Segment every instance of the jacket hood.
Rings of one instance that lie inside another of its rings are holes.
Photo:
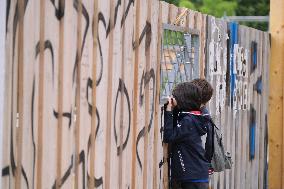
[[[198,132],[200,136],[202,136],[206,134],[207,132],[208,134],[208,128],[210,124],[210,119],[211,119],[209,115],[210,114],[203,114],[199,115],[192,113],[188,112],[184,112],[181,114],[186,114],[191,117],[196,126]]]

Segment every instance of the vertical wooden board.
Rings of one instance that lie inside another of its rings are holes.
[[[244,108],[244,106],[245,102],[243,100],[242,112],[242,116],[240,124],[241,124],[241,137],[240,141],[241,145],[241,163],[240,168],[241,172],[240,177],[240,188],[246,187],[245,186],[244,184],[245,182],[246,169],[245,164],[245,143],[246,139],[244,136],[245,131],[247,123],[246,120],[247,116],[247,112]],[[243,46],[244,50],[248,49],[246,44],[248,39],[246,35],[246,28],[242,28],[241,30],[241,34],[243,39],[242,48]],[[242,92],[242,97],[244,97],[245,93],[246,92],[244,87],[245,83],[245,79],[243,77]],[[248,60],[246,60],[246,64],[248,64]],[[248,70],[247,71],[248,73]]]
[[[241,125],[241,133],[240,142],[241,146],[240,173],[240,188],[245,187],[246,174],[247,174],[246,160],[248,156],[246,152],[247,134],[247,130],[249,122],[248,117],[249,108],[248,91],[248,85],[249,79],[248,81],[249,71],[249,54],[250,50],[249,45],[249,33],[247,29],[247,27],[242,26],[241,30],[242,42],[241,47],[242,47],[241,51],[242,75],[242,86],[241,84],[242,98],[241,106],[242,110]],[[242,59],[243,56],[243,61]]]
[[[178,16],[179,11],[177,7],[175,5],[171,4],[169,6],[168,24],[174,24],[176,20],[179,15]]]
[[[254,178],[257,178],[255,182],[255,187],[258,188],[259,188],[258,182],[259,176],[259,165],[261,149],[260,145],[262,140],[261,137],[261,126],[262,128],[261,119],[261,105],[262,103],[261,98],[261,94],[259,94],[256,92],[255,92],[257,95],[257,100],[256,104],[257,110],[257,117],[256,142],[256,172],[256,177]],[[258,79],[262,74],[261,75],[262,71],[262,42],[261,37],[262,39],[262,35],[261,31],[257,31],[257,33],[258,51],[257,60],[258,58],[257,72],[256,81],[255,79],[254,85],[256,84]]]
[[[207,55],[207,77],[208,82],[212,85],[214,92],[214,94],[208,104],[208,108],[212,118],[216,124],[221,130],[219,119],[220,114],[217,113],[217,108],[216,108],[218,104],[216,104],[219,97],[218,87],[216,82],[217,73],[214,72],[214,68],[215,62],[219,61],[221,60],[217,58],[215,49],[217,48],[217,45],[219,41],[217,40],[219,29],[219,27],[217,26],[215,18],[211,16],[208,16],[208,20],[207,31],[208,35],[207,42],[207,50],[208,48]],[[215,174],[211,176],[211,187],[213,188],[217,188],[219,173],[215,173]],[[192,16],[191,20],[194,20],[194,14],[192,14]],[[194,26],[194,22],[190,25]]]
[[[235,51],[235,47],[237,47],[238,39],[237,34],[238,28],[236,24],[230,23],[230,29],[231,37],[230,42],[231,40],[230,47],[230,70],[231,68],[230,75],[230,83],[235,82],[235,76],[233,76],[233,70],[231,69],[235,64],[235,60],[234,60],[236,52]],[[229,115],[231,120],[231,130],[230,134],[231,140],[231,150],[232,152],[236,152],[235,144],[236,136],[236,126],[235,128],[236,120],[235,122],[236,116],[236,111],[234,107],[235,101],[232,105],[230,100],[230,104],[231,112]],[[230,188],[234,188],[235,184],[234,182],[235,180],[235,163],[232,166],[232,168],[230,174]],[[230,98],[233,98],[233,95],[235,91],[235,85],[234,87],[231,83],[230,88],[231,95],[230,93]],[[234,163],[236,161],[235,154],[236,153],[232,153],[232,158],[234,161]]]
[[[147,164],[147,186],[144,187],[149,189],[153,188],[155,170],[159,168],[155,164],[154,150],[155,142],[154,136],[155,128],[154,120],[155,110],[156,87],[157,77],[156,72],[157,74],[157,53],[161,52],[157,49],[158,39],[158,28],[159,6],[159,1],[148,1],[148,7],[151,6],[151,12],[148,12],[148,20],[150,21],[151,27],[150,32],[146,33],[146,43],[150,42],[150,46],[148,48],[149,63],[147,72],[150,77],[150,81],[148,83],[148,109],[145,110],[149,112],[148,115],[148,130],[145,132],[148,132],[148,139],[147,160],[146,158]],[[148,176],[151,175],[151,177]]]
[[[268,121],[269,129],[269,188],[274,189],[283,188],[284,184],[283,179],[284,181],[284,161],[284,147],[283,142],[284,137],[283,120],[283,70],[283,65],[282,63],[284,59],[283,55],[284,37],[284,33],[279,30],[282,26],[284,21],[283,16],[279,16],[279,12],[281,12],[283,5],[284,1],[276,1],[272,0],[270,4],[270,24],[269,28],[271,36],[270,35],[271,45],[270,70],[269,87],[270,94],[269,95],[269,117]]]
[[[188,15],[187,24],[189,28],[194,28],[195,26],[195,15],[196,11],[190,10],[188,10]]]
[[[59,23],[54,13],[54,8],[52,2],[45,2],[44,6],[45,8],[45,13],[44,18],[40,18],[40,22],[44,22],[44,34],[43,38],[44,48],[43,55],[44,53],[44,61],[40,62],[40,38],[35,44],[37,45],[39,54],[36,56],[39,60],[38,64],[43,64],[43,76],[37,75],[35,76],[39,78],[43,77],[44,80],[43,85],[43,91],[42,102],[40,100],[39,95],[38,97],[39,103],[42,103],[43,108],[43,113],[42,136],[42,146],[40,146],[40,142],[38,140],[37,150],[36,152],[38,153],[39,148],[42,148],[42,173],[36,173],[42,175],[42,184],[41,188],[47,187],[51,188],[56,178],[56,153],[57,119],[54,115],[54,111],[58,111],[57,108],[57,86],[58,60],[59,52],[58,54],[59,46],[58,40],[59,36]],[[35,111],[39,111],[39,107],[35,107]],[[36,124],[39,128],[39,122],[36,122]],[[48,166],[44,161],[45,162],[49,162]],[[40,73],[39,69],[37,74]],[[30,20],[26,21],[30,23]],[[38,129],[38,134],[40,131]]]
[[[6,15],[9,11],[6,4],[6,1],[1,1],[0,4],[1,13],[0,14],[0,58],[0,103],[1,101],[0,108],[0,135],[0,155],[1,153],[0,160],[0,165],[1,171],[4,166],[3,165],[3,139],[4,123],[5,115],[6,117],[8,112],[4,111],[7,98],[10,98],[7,96],[5,96],[5,90],[7,85],[5,85],[6,77],[6,73],[8,66],[6,60],[5,51],[6,53],[5,45],[6,39],[5,41],[6,31]],[[0,188],[2,188],[2,178],[0,178]]]
[[[251,188],[251,184],[252,176],[251,177],[252,171],[252,163],[250,159],[250,125],[251,123],[250,119],[251,115],[250,108],[252,107],[253,99],[253,92],[251,84],[252,83],[251,68],[249,65],[249,83],[248,85],[249,103],[249,112],[248,114],[249,118],[247,128],[247,159],[248,159],[246,163],[247,171],[246,187]],[[249,45],[251,47],[252,37],[255,35],[253,31],[250,29],[249,28],[247,32],[251,33],[250,34]],[[250,66],[252,64],[252,60],[251,55],[252,52],[250,47],[250,59],[249,64]]]
[[[227,134],[226,116],[225,116],[227,112],[225,107],[226,103],[226,83],[227,63],[227,56],[228,58],[227,51],[227,24],[224,20],[219,20],[219,24],[221,37],[220,46],[220,69],[221,67],[219,78],[219,83],[218,87],[219,95],[219,99],[218,103],[219,103],[220,123],[222,129],[221,130],[223,134],[223,136]],[[224,188],[225,186],[225,172],[220,173],[220,188]],[[225,136],[224,139],[224,143],[226,143],[227,142]],[[227,151],[227,149],[224,150]]]
[[[242,88],[243,97],[246,96],[246,100],[247,101],[243,102],[243,110],[242,114],[243,114],[241,122],[242,123],[241,128],[241,168],[240,166],[241,172],[241,180],[240,186],[241,188],[245,187],[245,186],[247,171],[246,163],[248,155],[247,152],[247,135],[248,129],[247,131],[248,125],[248,105],[249,107],[248,100],[248,96],[247,92],[248,84],[248,77],[246,77],[245,79],[244,77],[244,82]],[[249,32],[247,28],[248,27],[242,27],[241,30],[241,34],[243,39],[242,46],[245,49],[243,50],[247,50],[248,54],[246,61],[247,67],[250,65],[249,60],[249,50],[250,52],[249,43]],[[246,74],[248,75],[249,70],[247,68],[246,70]],[[245,107],[247,109],[244,109],[244,105]]]
[[[79,152],[78,175],[78,187],[83,188],[87,187],[87,179],[90,174],[89,165],[90,161],[90,157],[91,123],[91,117],[94,110],[88,105],[92,104],[92,86],[90,80],[92,79],[93,63],[93,29],[92,27],[93,9],[94,6],[92,1],[82,0],[82,6],[81,29],[81,37],[82,42],[81,53],[81,61],[78,63],[81,67],[81,76],[80,80],[81,84],[80,89],[80,119]]]
[[[142,41],[138,44],[139,52],[139,60],[135,63],[138,64],[138,100],[137,104],[138,110],[137,115],[137,122],[136,147],[137,160],[136,169],[136,188],[139,189],[143,188],[143,173],[146,168],[144,164],[144,139],[147,121],[146,118],[146,111],[145,107],[146,107],[145,97],[145,93],[143,75],[146,71],[145,66],[146,68],[146,60],[145,49],[146,45],[145,40],[145,35],[143,35],[143,31],[146,26],[147,12],[147,1],[140,1],[140,9],[139,32],[139,41]]]
[[[265,119],[265,114],[263,114],[265,105],[265,101],[264,96],[265,96],[265,92],[266,91],[262,90],[259,99],[260,103],[259,116],[260,114],[259,122],[260,120],[259,137],[259,163],[258,161],[259,167],[258,184],[259,188],[263,188],[263,182],[264,176],[263,178],[264,162],[264,137]],[[260,32],[260,39],[262,46],[261,44],[260,55],[260,63],[261,61],[260,68],[261,66],[260,75],[263,79],[264,77],[264,70],[263,70],[265,62],[264,63],[264,58],[263,56],[265,47],[264,34],[265,36],[264,32]],[[261,82],[263,81],[261,78]]]
[[[223,25],[223,34],[222,39],[223,37],[222,43],[223,51],[222,49],[223,55],[222,59],[223,63],[222,66],[223,64],[222,76],[221,78],[223,81],[222,89],[224,90],[223,95],[223,104],[224,108],[222,113],[221,114],[221,118],[224,129],[224,144],[225,150],[231,153],[233,153],[231,149],[231,136],[230,138],[231,132],[231,121],[230,116],[232,111],[230,105],[227,103],[230,102],[230,98],[226,92],[227,88],[229,88],[230,84],[229,80],[228,79],[226,74],[231,72],[228,70],[229,66],[228,67],[230,56],[228,46],[228,42],[229,38],[228,33],[228,25],[225,21],[222,25]],[[227,188],[226,189],[230,187],[230,176],[231,170],[225,170],[224,173],[224,184],[223,188]]]
[[[261,125],[260,124],[259,119],[260,117],[259,112],[260,112],[259,96],[256,91],[256,90],[253,89],[254,99],[254,106],[256,110],[256,119],[255,146],[255,157],[253,163],[254,168],[252,169],[254,170],[253,177],[256,178],[253,182],[252,180],[252,185],[254,188],[258,188],[258,173],[259,163],[258,165],[259,159],[259,130]],[[261,43],[259,39],[259,33],[255,28],[255,41],[256,41],[258,45],[257,50],[257,67],[255,71],[254,79],[252,82],[253,87],[254,85],[257,81],[261,67],[260,57]]]
[[[24,20],[24,38],[29,39],[24,45],[24,72],[27,74],[24,74],[24,87],[25,87],[23,96],[24,102],[24,110],[23,141],[22,164],[22,168],[26,175],[26,178],[23,177],[21,184],[22,188],[34,186],[35,180],[34,176],[34,171],[36,150],[36,146],[34,146],[35,140],[34,131],[37,124],[34,119],[34,111],[36,111],[37,106],[34,106],[35,99],[35,87],[36,67],[35,63],[38,56],[36,56],[36,45],[39,39],[39,19],[36,19],[37,14],[39,9],[39,4],[35,1],[30,1],[26,8]],[[29,21],[35,19],[35,22],[31,23]]]
[[[119,21],[119,26],[121,28],[122,52],[121,72],[120,81],[121,85],[115,87],[117,91],[116,93],[117,99],[117,105],[123,104],[123,122],[123,135],[122,140],[119,144],[124,147],[122,152],[120,155],[122,159],[121,163],[122,163],[120,170],[122,179],[121,184],[123,188],[130,188],[131,182],[131,171],[132,167],[131,163],[131,157],[132,149],[131,147],[133,135],[133,130],[131,120],[133,116],[133,82],[134,78],[133,77],[134,67],[133,62],[134,52],[133,47],[132,40],[134,36],[135,18],[135,8],[133,3],[130,1],[124,4],[122,11],[121,25]],[[116,106],[114,113],[117,120],[119,120],[121,114],[119,106]],[[117,123],[116,128],[119,129],[120,122],[116,121]],[[119,133],[117,136],[119,142]],[[126,8],[129,7],[129,9]]]
[[[234,121],[235,122],[236,140],[235,139],[236,153],[237,151],[235,158],[235,188],[238,189],[240,188],[241,176],[241,146],[242,116],[243,113],[241,105],[242,105],[242,89],[243,79],[241,71],[242,71],[241,62],[240,58],[241,50],[243,47],[244,36],[242,34],[242,28],[240,25],[238,32],[238,48],[236,49],[235,56],[236,56],[235,67],[237,77],[236,82],[236,89],[235,87],[236,95],[236,100],[234,100],[235,105],[234,108],[236,112],[236,117]]]
[[[159,177],[160,179],[159,184],[159,188],[163,188],[168,189],[169,185],[168,184],[168,167],[168,145],[164,143],[161,140],[160,146],[161,144],[162,148],[160,148],[160,153],[164,155],[160,156],[160,161],[158,158],[158,160],[162,165],[160,168]],[[160,24],[164,25],[162,24],[168,23],[169,9],[169,5],[166,3],[162,1],[160,3],[160,11],[162,12],[161,15]],[[159,122],[161,125],[162,128],[163,126],[163,114],[161,113],[159,118]],[[163,41],[163,26],[161,26],[161,38]],[[161,53],[161,57],[160,61],[163,61],[163,56]],[[162,131],[161,134],[161,139],[163,138],[162,134],[164,133]],[[163,44],[161,42],[161,50]],[[158,145],[159,147],[159,144]]]
[[[138,85],[139,81],[138,76],[138,72],[139,50],[139,46],[137,41],[139,40],[140,22],[140,0],[138,0],[134,2],[135,11],[134,16],[135,14],[135,22],[133,30],[134,30],[134,34],[132,38],[133,44],[134,57],[133,58],[133,65],[134,69],[133,76],[134,80],[133,85],[133,92],[132,90],[133,98],[133,113],[132,126],[133,129],[132,134],[132,141],[131,148],[132,146],[131,167],[131,188],[136,188],[137,173],[138,169],[137,162],[138,162],[137,149],[136,137],[138,132],[138,99]]]
[[[168,6],[165,2],[161,1],[160,3],[159,1],[159,14],[158,31],[159,41],[157,41],[157,73],[156,85],[157,89],[156,98],[156,103],[155,120],[155,126],[157,123],[156,130],[155,139],[157,139],[157,155],[156,155],[158,168],[156,170],[156,184],[153,188],[165,188],[164,185],[164,179],[169,179],[164,177],[166,172],[167,166],[166,160],[164,156],[166,147],[162,147],[167,145],[162,143],[162,137],[163,132],[161,132],[161,130],[163,126],[162,119],[163,121],[160,102],[160,92],[158,88],[160,87],[160,64],[163,58],[162,54],[161,53],[162,46],[163,30],[163,23],[166,23],[165,16],[167,20],[168,10]]]
[[[205,60],[206,40],[206,19],[207,15],[202,14],[198,12],[196,14],[196,18],[195,22],[196,22],[195,26],[197,26],[194,28],[199,30],[199,74],[201,78],[204,78],[205,76],[204,70],[205,64]]]
[[[263,183],[263,187],[266,188],[268,187],[268,127],[268,114],[268,102],[267,100],[269,96],[269,68],[270,48],[269,33],[265,32],[264,35],[263,42],[264,44],[263,57],[263,101],[265,104],[263,107],[262,116],[263,122],[263,130],[264,128],[263,135],[264,141],[263,148],[264,146],[263,159]]]
[[[106,95],[108,84],[107,85],[108,72],[107,68],[108,68],[109,57],[108,53],[109,49],[109,32],[107,29],[109,25],[110,13],[110,2],[108,1],[100,2],[99,0],[98,4],[99,14],[100,16],[98,22],[98,38],[99,58],[97,66],[97,76],[96,80],[97,88],[97,105],[96,103],[97,108],[96,112],[98,120],[97,121],[96,141],[95,162],[95,168],[96,166],[95,175],[96,180],[95,185],[99,188],[104,188],[105,184],[105,148],[107,148],[105,137],[106,133],[108,115],[107,108],[107,100],[108,100]]]
[[[113,119],[114,115],[116,119],[111,124],[106,126],[111,127],[111,139],[110,146],[106,147],[110,149],[110,188],[120,188],[119,174],[119,167],[121,163],[120,158],[118,154],[118,148],[121,144],[121,140],[120,138],[121,132],[124,131],[120,129],[121,127],[121,118],[123,121],[123,114],[120,113],[121,107],[125,105],[121,103],[115,104],[116,100],[116,96],[120,78],[122,78],[123,71],[122,68],[122,47],[121,22],[123,11],[124,3],[122,1],[120,5],[118,1],[113,5],[118,8],[114,18],[114,23],[113,34],[113,61],[112,65],[113,65],[112,88],[112,95],[110,99],[108,99],[112,101],[111,113],[108,111],[108,119]],[[113,111],[116,104],[116,112]],[[118,103],[121,102],[120,99],[119,99]],[[115,141],[115,137],[117,137],[116,139]],[[121,134],[124,135],[124,133]]]
[[[249,152],[249,134],[250,118],[251,96],[250,77],[250,73],[251,57],[251,42],[250,37],[251,39],[252,34],[249,28],[246,28],[245,32],[247,37],[248,37],[246,43],[248,45],[246,45],[249,50],[248,67],[248,86],[247,84],[248,90],[248,106],[247,119],[247,123],[244,128],[244,132],[245,148],[245,154],[244,156],[245,164],[244,164],[246,172],[245,173],[245,180],[244,184],[247,188],[249,185],[249,183],[251,179],[250,175],[251,169],[250,165]]]
[[[12,1],[10,5],[9,12],[7,20],[6,44],[5,45],[6,49],[5,56],[7,65],[6,69],[5,82],[6,91],[5,89],[5,96],[8,97],[5,101],[5,108],[6,116],[4,116],[3,133],[3,157],[2,178],[1,176],[2,182],[2,188],[14,188],[14,176],[11,170],[15,171],[14,167],[15,155],[15,142],[14,138],[15,132],[15,119],[16,115],[15,108],[14,103],[15,105],[15,92],[16,94],[15,87],[16,83],[15,81],[16,69],[15,56],[15,52],[16,48],[15,48],[17,36],[16,38],[17,29],[12,25],[14,24],[13,19],[16,12],[16,2]]]
[[[16,11],[14,17],[16,17],[13,23],[13,54],[12,59],[13,71],[12,80],[13,84],[12,97],[12,110],[11,114],[12,116],[11,120],[12,122],[11,126],[13,130],[11,133],[11,141],[13,148],[11,151],[14,155],[14,162],[12,162],[12,170],[14,170],[13,175],[12,181],[12,185],[16,188],[20,188],[22,179],[21,175],[22,153],[22,139],[23,127],[24,113],[23,106],[24,102],[23,97],[24,85],[23,81],[24,71],[24,52],[23,48],[24,44],[24,37],[23,33],[24,27],[24,5],[23,1],[18,1],[16,5]]]
[[[226,127],[226,131],[224,137],[225,135],[225,147],[229,153],[230,151],[231,155],[233,153],[231,149],[231,122],[232,120],[230,118],[231,113],[231,109],[230,106],[226,106],[226,121],[225,123]],[[230,189],[230,181],[231,169],[229,170],[225,170],[225,184],[224,188],[226,189]],[[234,161],[233,159],[232,161]]]
[[[176,24],[182,27],[188,27],[186,26],[187,24],[188,11],[190,11],[186,8],[182,7],[178,7],[178,16],[179,14],[178,18],[178,22]]]
[[[74,135],[75,119],[75,114],[74,116],[75,108],[75,79],[74,72],[76,56],[77,38],[77,13],[74,7],[73,2],[69,1],[65,1],[64,18],[65,16],[64,25],[64,42],[63,46],[66,47],[63,51],[64,56],[63,59],[63,73],[57,73],[59,74],[63,74],[63,97],[62,108],[63,114],[66,114],[62,118],[62,148],[61,155],[62,153],[61,162],[61,175],[60,179],[62,188],[70,188],[74,187],[74,171],[75,163],[74,165],[75,155],[74,151],[75,141]]]
[[[256,112],[257,110],[257,106],[256,108],[257,100],[257,95],[255,91],[253,89],[253,83],[257,82],[256,81],[257,73],[257,69],[253,72],[251,73],[250,78],[250,91],[251,101],[250,99],[251,104],[251,108],[255,108]],[[254,159],[250,160],[250,172],[249,187],[251,188],[255,188],[255,183],[253,178],[257,178],[256,165],[256,156]],[[250,29],[251,31],[251,41],[259,42],[257,41],[257,34],[255,29]],[[255,133],[255,145],[257,142],[257,128],[256,128]],[[257,151],[255,147],[255,153],[256,155]],[[256,127],[257,127],[258,127],[258,123],[256,123]],[[258,49],[259,47],[259,43],[257,47]],[[257,59],[257,64],[259,64],[258,61]],[[257,117],[256,115],[256,119],[257,121]],[[252,116],[251,114],[250,117]],[[249,127],[250,129],[250,124]],[[250,147],[249,150],[250,152]],[[254,146],[256,147],[256,145]]]

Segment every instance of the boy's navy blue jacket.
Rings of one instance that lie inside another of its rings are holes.
[[[193,182],[197,180],[208,180],[208,171],[213,152],[213,137],[212,128],[209,115],[196,115],[188,113],[177,113],[170,111],[165,111],[164,118],[164,143],[171,143],[171,152],[170,156],[171,160],[171,176],[173,180],[177,180],[185,182]],[[205,148],[203,147],[201,137],[207,133]]]

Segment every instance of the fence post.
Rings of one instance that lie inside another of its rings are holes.
[[[284,1],[271,0],[270,5],[270,21],[271,43],[270,76],[270,84],[269,107],[269,143],[269,188],[272,189],[280,188],[284,189],[284,172],[283,158],[284,154],[283,145],[283,137],[284,133],[283,124],[283,72],[284,56],[283,52],[284,44],[284,14],[282,11],[284,7]]]

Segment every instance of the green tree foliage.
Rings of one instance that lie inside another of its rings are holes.
[[[237,15],[246,16],[265,16],[269,15],[269,8],[270,1],[268,0],[239,0],[238,4],[238,8],[236,9],[236,13]],[[251,27],[266,31],[268,30],[268,23],[250,22],[242,22],[244,23],[240,23]]]
[[[212,15],[217,17],[221,17],[225,15],[228,16],[265,16],[269,15],[269,0],[163,0],[165,1],[180,7],[184,7],[201,12],[207,14]],[[252,23],[248,22],[243,22],[239,23],[242,24],[262,30],[266,31],[268,27],[268,23],[262,23],[256,22]]]

